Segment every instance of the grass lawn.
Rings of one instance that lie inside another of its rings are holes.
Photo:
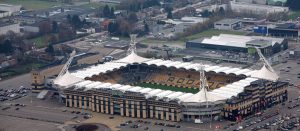
[[[291,14],[289,14],[288,18],[291,19],[295,20],[296,19],[298,18],[296,17],[300,17],[300,10],[296,11],[291,12]]]
[[[117,4],[109,3],[100,3],[96,2],[94,3],[90,3],[82,5],[82,7],[89,8],[94,8],[105,7],[103,6],[108,5],[110,7],[114,7],[115,9],[116,5]]]
[[[42,9],[51,7],[60,5],[63,3],[59,2],[53,2],[45,0],[0,0],[0,3],[13,4],[17,5],[21,5],[26,8],[25,9],[29,10]]]
[[[45,64],[39,63],[29,63],[27,64],[22,64],[12,67],[10,67],[0,72],[0,77],[3,79],[9,78],[15,76],[23,74],[30,72],[33,68],[38,68],[44,66],[45,66]]]
[[[172,41],[158,40],[146,39],[142,41],[140,41],[144,44],[169,44],[170,43],[178,45],[183,45],[186,43],[183,41]]]
[[[43,48],[47,46],[46,40],[47,42],[46,37],[47,36],[42,36],[38,37],[30,40],[32,41],[36,44],[36,48]]]
[[[187,93],[191,93],[195,94],[199,92],[199,90],[197,89],[179,88],[179,87],[168,86],[156,84],[144,83],[139,83],[134,86],[137,86],[146,87],[156,89],[168,90],[175,91],[183,92]]]
[[[35,43],[37,48],[43,48],[47,46],[48,45],[47,38],[48,40],[48,36],[53,35],[57,38],[58,38],[58,34],[52,33],[53,34],[48,34],[41,36],[31,39],[29,40]]]
[[[38,63],[28,63],[30,64],[19,65],[8,70],[10,70],[16,72],[20,74],[26,73],[29,72],[34,68],[38,68],[44,66],[44,64]]]
[[[197,39],[203,37],[210,37],[215,35],[224,34],[228,34],[241,35],[245,35],[245,32],[236,31],[220,30],[213,29],[209,29],[209,30],[204,31],[200,33],[189,36],[186,37],[181,39],[183,41],[185,41]]]

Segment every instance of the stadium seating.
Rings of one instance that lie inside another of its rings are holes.
[[[138,67],[133,69],[125,68],[115,71],[110,72],[105,74],[102,74],[98,76],[94,76],[87,79],[93,80],[112,83],[117,84],[115,83],[124,84],[129,84],[131,85],[135,83],[149,83],[158,84],[177,87],[182,88],[195,88],[195,89],[199,88],[200,84],[200,76],[198,71],[191,71],[174,69],[154,67],[148,67],[142,66],[144,67]],[[229,83],[231,83],[239,80],[242,79],[234,75],[216,74],[218,73],[210,72],[206,72],[205,74],[207,79],[207,83],[210,89],[214,89],[219,88]]]

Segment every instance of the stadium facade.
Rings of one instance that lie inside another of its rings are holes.
[[[90,110],[96,112],[129,117],[144,118],[150,118],[171,121],[193,121],[200,118],[203,122],[212,118],[217,119],[223,116],[229,119],[233,119],[237,116],[246,116],[255,112],[271,106],[264,106],[271,102],[274,104],[287,100],[287,93],[286,91],[288,83],[278,82],[278,76],[264,64],[262,70],[255,70],[217,66],[205,65],[198,63],[183,62],[157,59],[149,59],[141,57],[137,55],[133,46],[131,45],[132,50],[130,50],[126,57],[118,60],[92,66],[82,69],[70,72],[66,70],[54,80],[55,87],[60,91],[61,95],[64,100],[67,107]],[[136,86],[137,83],[153,84],[157,86],[167,86],[176,89],[184,89],[184,91],[166,90],[162,88],[158,89],[153,88]],[[199,89],[199,91],[194,93],[188,93],[192,89]]]

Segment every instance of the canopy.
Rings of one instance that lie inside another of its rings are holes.
[[[251,75],[251,77],[265,79],[265,80],[276,81],[280,78],[279,77],[276,73],[277,72],[272,72],[271,70],[266,67],[266,65],[264,65],[261,69],[256,71],[256,72]]]

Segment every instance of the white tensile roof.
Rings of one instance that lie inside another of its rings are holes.
[[[107,73],[107,72],[116,70],[126,66],[129,64],[137,63],[142,64],[160,66],[168,67],[173,67],[177,69],[196,70],[197,70],[200,65],[200,63],[185,62],[157,59],[149,59],[141,57],[132,52],[131,54],[124,58],[114,61],[103,64],[94,65],[89,67],[72,72],[70,74],[74,76],[83,79],[87,77],[91,77],[94,75],[98,75],[102,73]],[[203,65],[206,72],[213,71],[211,72],[220,73],[230,74],[241,75],[250,76],[255,71],[248,69],[235,68],[229,67],[215,66],[207,65]]]
[[[123,67],[128,66],[126,65],[128,64],[124,63],[108,62],[104,64],[102,64],[94,65],[86,68],[75,71],[71,73],[71,75],[84,79],[84,78],[94,76],[92,75],[97,75],[101,73],[107,73],[108,71],[112,71],[120,68]]]
[[[206,88],[201,89],[198,93],[188,98],[183,100],[183,102],[192,103],[194,102],[199,103],[209,101],[207,102],[212,102],[221,100],[225,100],[231,98],[232,96],[236,96],[240,93],[243,92],[245,87],[250,85],[251,82],[258,80],[259,79],[253,78],[246,78],[246,79],[238,81],[233,83],[219,88],[211,91],[206,91]],[[235,86],[235,85],[239,85],[240,86]]]
[[[168,67],[172,67],[177,69],[181,69],[192,70],[198,71],[200,64],[198,63],[184,62],[167,60],[155,59],[148,59],[138,56],[134,53],[132,53],[124,58],[116,61],[110,62],[103,64],[94,65],[71,73],[68,72],[62,76],[54,80],[54,83],[60,87],[65,88],[75,86],[75,90],[79,89],[83,89],[83,91],[86,91],[94,89],[107,89],[118,90],[124,92],[128,91],[133,92],[138,92],[145,95],[146,98],[154,97],[157,99],[162,99],[166,101],[174,100],[178,100],[178,102],[203,102],[207,101],[211,102],[229,99],[233,96],[235,96],[244,91],[244,88],[254,81],[258,80],[258,78],[266,79],[270,80],[271,78],[275,80],[276,78],[265,66],[260,70],[255,70],[236,68],[216,66],[207,65],[203,65],[206,72],[211,72],[230,74],[240,75],[244,75],[248,77],[248,78],[227,85],[211,91],[202,90],[195,94],[165,90],[158,89],[146,88],[135,86],[115,84],[99,82],[84,80],[84,78],[114,70],[119,69],[133,63],[137,63],[142,64]]]
[[[129,55],[123,58],[116,61],[114,62],[125,63],[131,64],[135,63],[139,63],[149,60],[149,59],[139,56],[135,53],[132,51]]]
[[[67,71],[63,76],[59,77],[58,77],[52,82],[56,85],[59,85],[61,87],[66,87],[73,84],[83,80],[83,79],[80,78],[73,75],[72,75]]]
[[[167,98],[164,100],[168,101],[173,100],[178,100],[179,102],[198,103],[207,102],[205,101],[212,102],[225,100],[237,95],[242,92],[243,92],[245,87],[249,85],[250,85],[250,83],[259,79],[253,78],[246,78],[246,79],[238,81],[220,88],[210,91],[208,91],[204,88],[197,93],[196,94],[180,92],[173,91],[167,90],[155,89],[149,88],[145,88],[137,86],[124,85],[107,83],[90,81],[91,80],[84,80],[74,84],[72,85],[75,86],[74,90],[83,89],[83,91],[86,91],[94,89],[107,89],[118,90],[124,92],[128,91],[133,92],[144,94],[146,98],[155,97],[157,98],[155,99],[162,99]]]
[[[195,70],[197,71],[199,67],[202,64],[198,63],[186,62],[166,60],[156,59],[153,59],[146,61],[141,64],[151,65],[160,66],[169,67],[173,67],[177,69]],[[253,72],[254,74],[253,70],[247,69],[236,68],[228,67],[216,66],[206,65],[202,65],[204,66],[204,70],[207,72],[211,71],[217,73],[233,74],[237,75],[241,75],[250,76]]]
[[[280,78],[279,77],[276,73],[271,71],[271,70],[266,67],[266,65],[264,65],[261,69],[256,71],[256,72],[251,75],[251,77],[263,79],[272,81],[276,81]]]

